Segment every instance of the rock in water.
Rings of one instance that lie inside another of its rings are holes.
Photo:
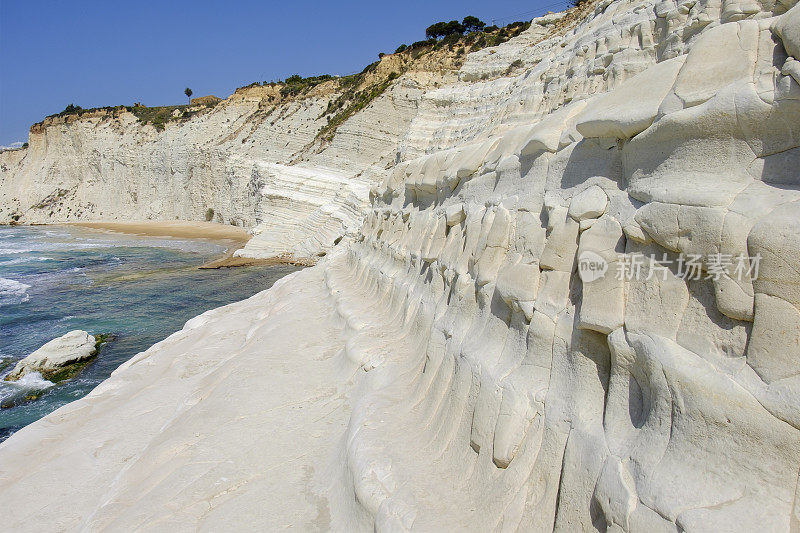
[[[83,330],[74,330],[60,337],[53,339],[17,363],[14,369],[4,380],[9,381],[16,381],[31,372],[39,372],[46,379],[53,381],[60,381],[72,376],[63,374],[63,371],[77,364],[82,363],[95,356],[97,352],[95,337]]]

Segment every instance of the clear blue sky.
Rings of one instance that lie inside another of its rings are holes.
[[[141,102],[148,106],[184,103],[183,90],[189,85],[197,96],[212,94],[222,97],[251,82],[285,78],[290,75],[349,74],[376,60],[378,52],[392,52],[399,44],[424,39],[424,29],[433,22],[475,15],[489,23],[495,18],[502,24],[565,8],[567,0],[459,0],[370,2],[365,0],[312,2],[302,0],[264,1],[77,1],[0,0],[0,146],[27,139],[29,125],[74,103],[85,108]]]

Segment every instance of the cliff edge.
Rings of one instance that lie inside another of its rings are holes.
[[[283,279],[273,289],[190,320],[184,329],[126,363],[90,395],[19,431],[0,446],[0,498],[9,506],[3,524],[15,529],[195,529],[246,528],[360,531],[545,531],[549,530],[696,531],[796,531],[800,526],[800,292],[800,176],[800,6],[792,2],[603,0],[558,28],[537,24],[498,48],[470,53],[444,84],[428,88],[400,75],[381,98],[399,112],[391,125],[404,133],[396,146],[377,101],[345,122],[322,151],[308,150],[294,164],[259,163],[259,177],[341,186],[353,160],[333,157],[335,150],[382,154],[364,175],[368,208],[317,265]],[[333,218],[321,207],[308,216],[307,228],[327,226]],[[266,227],[259,252],[280,248]],[[308,251],[316,249],[300,230],[290,235]],[[278,141],[308,145],[293,133]],[[413,114],[398,104],[414,101]]]

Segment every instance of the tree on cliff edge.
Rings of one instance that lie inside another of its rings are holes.
[[[483,31],[487,24],[474,16],[467,16],[462,20],[462,25],[467,32]]]
[[[193,93],[193,91],[189,88],[187,87],[184,92],[184,93],[187,97],[189,100],[189,104],[191,104],[191,97]]]
[[[430,39],[437,39],[441,37],[445,37],[452,34],[462,34],[465,30],[464,26],[456,20],[453,20],[449,22],[438,22],[430,26],[426,30],[426,37]]]

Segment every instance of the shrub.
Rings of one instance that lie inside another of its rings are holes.
[[[212,221],[214,217],[215,212],[213,208],[208,208],[206,211],[205,216],[205,220],[208,222]]]
[[[528,22],[520,21],[516,21],[506,25],[506,28],[510,29],[514,29],[526,26],[530,26]]]
[[[415,42],[408,48],[412,50],[436,44],[436,39],[427,39],[429,40],[419,41]]]
[[[377,61],[366,66],[361,72],[361,74],[372,72],[376,71],[378,65],[381,62]]]
[[[188,118],[192,114],[187,112],[188,105],[179,105],[177,106],[170,106],[152,107],[140,106],[126,107],[127,110],[135,115],[139,121],[144,124],[151,124],[158,131],[164,131],[166,123],[179,119],[173,116],[173,112],[177,109],[183,112],[180,118]]]
[[[330,102],[325,112],[327,114],[336,111],[335,115],[327,117],[327,125],[317,132],[317,137],[329,142],[333,139],[337,128],[353,115],[366,107],[374,100],[382,94],[400,74],[393,71],[381,82],[364,88],[360,91],[355,91],[359,80],[352,81],[348,80],[346,84],[341,84],[345,91],[334,101]]]
[[[405,51],[408,48],[406,44],[401,44],[395,51],[394,53],[401,53]]]
[[[439,47],[448,46],[452,49],[453,45],[459,41],[462,35],[458,34],[451,34],[444,37],[439,43]]]
[[[509,66],[506,71],[506,75],[510,74],[511,72],[517,68],[521,67],[525,64],[524,63],[521,59],[516,59],[516,60],[512,62]]]
[[[94,108],[90,108],[86,109],[76,105],[70,104],[62,111],[58,113],[46,116],[48,118],[57,117],[61,117],[69,115],[82,115],[85,113],[103,111],[108,112],[112,112],[118,107],[110,106],[100,107]]]
[[[284,79],[283,86],[280,91],[283,97],[294,96],[311,88],[325,81],[332,79],[334,77],[328,74],[317,76],[303,77],[297,74],[296,74]]]
[[[82,107],[74,105],[75,104],[70,104],[66,106],[66,108],[57,115],[62,116],[73,114],[79,114],[83,109]]]

